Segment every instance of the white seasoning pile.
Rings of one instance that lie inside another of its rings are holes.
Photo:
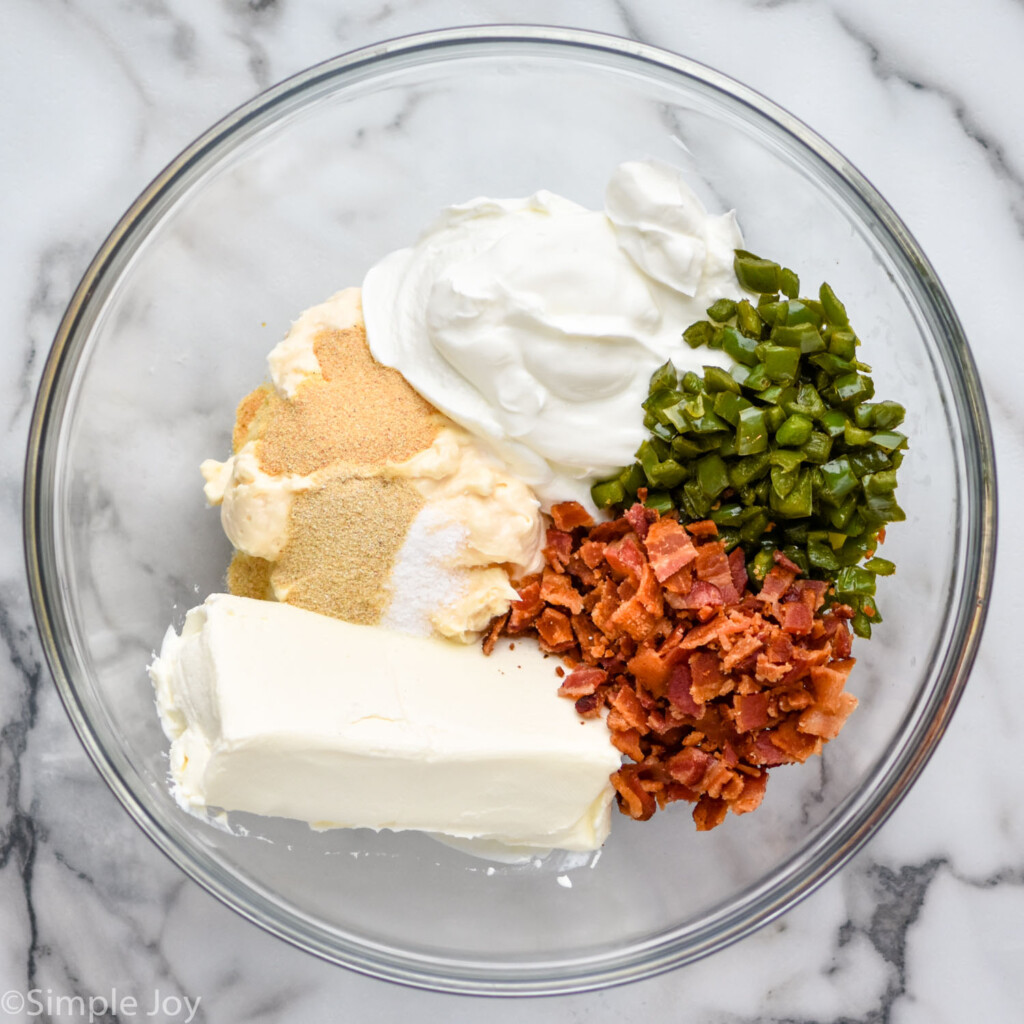
[[[467,533],[466,528],[441,515],[429,504],[419,511],[407,532],[402,546],[393,565],[389,585],[391,600],[379,622],[383,626],[406,634],[428,636],[433,632],[431,616],[440,607],[452,604],[467,592],[471,574],[465,569],[451,567],[466,544]]]

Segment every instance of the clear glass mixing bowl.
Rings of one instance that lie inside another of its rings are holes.
[[[494,993],[553,993],[629,981],[693,960],[738,939],[808,894],[865,842],[905,794],[948,723],[976,650],[992,568],[995,508],[992,452],[982,396],[961,327],[924,255],[886,202],[831,146],[771,102],[706,67],[641,44],[576,31],[517,27],[453,30],[399,40],[337,58],[290,79],[228,116],[174,161],[134,204],[100,250],[69,307],[43,375],[26,463],[26,551],[40,633],[67,712],[97,767],[141,828],[190,876],[254,922],[307,950],[369,974],[436,989]],[[519,196],[545,187],[595,208],[617,162],[657,157],[684,168],[711,209],[736,208],[749,245],[795,267],[810,284],[827,277],[853,312],[881,392],[906,404],[912,445],[899,491],[909,522],[891,529],[885,552],[900,568],[880,589],[887,620],[870,643],[858,642],[852,683],[862,706],[820,761],[775,771],[761,810],[697,835],[684,805],[641,825],[619,816],[600,856],[558,855],[528,865],[490,865],[421,835],[311,830],[294,822],[238,816],[232,821],[271,843],[202,823],[180,811],[168,793],[166,748],[145,669],[168,624],[222,585],[229,549],[215,512],[204,507],[197,464],[227,454],[235,402],[265,376],[264,357],[300,310],[353,283],[384,253],[410,242],[443,206],[478,195]]]

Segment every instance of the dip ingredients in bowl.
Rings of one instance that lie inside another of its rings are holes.
[[[449,209],[415,246],[386,256],[363,283],[304,313],[267,360],[272,380],[239,403],[230,459],[203,463],[207,494],[236,550],[228,575],[230,591],[191,611],[180,638],[170,630],[151,670],[172,752],[172,783],[183,807],[284,815],[321,827],[414,828],[525,849],[595,849],[607,837],[610,802],[640,821],[676,799],[691,801],[699,830],[760,805],[770,767],[818,754],[857,704],[843,688],[851,667],[849,621],[864,635],[879,616],[868,591],[886,562],[857,566],[899,511],[891,497],[903,440],[894,403],[876,403],[843,308],[826,285],[817,300],[799,300],[795,274],[743,251],[733,214],[711,217],[675,170],[655,163],[627,163],[611,176],[602,213],[543,192],[524,200],[477,200]],[[548,654],[561,654],[573,671],[559,680]],[[621,511],[619,518],[594,523],[598,507]],[[511,645],[500,634],[538,638]],[[295,606],[269,612],[266,600]]]

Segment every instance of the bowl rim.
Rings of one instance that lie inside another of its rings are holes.
[[[595,31],[542,25],[469,25],[401,36],[338,55],[290,76],[229,112],[182,151],[143,190],[107,236],[82,277],[59,326],[41,376],[30,425],[23,489],[23,539],[32,607],[44,653],[65,710],[85,750],[107,785],[146,836],[181,870],[229,908],[296,947],[369,976],[429,990],[463,994],[552,995],[593,990],[651,977],[721,950],[779,917],[829,879],[873,836],[906,795],[934,751],[960,699],[980,643],[993,577],[997,518],[995,465],[990,424],[977,371],[959,320],[928,259],[908,229],[868,180],[812,129],[760,93],[699,62],[649,44]],[[944,669],[945,685],[936,689],[918,719],[916,740],[874,773],[885,783],[847,810],[838,830],[801,851],[799,871],[790,862],[732,898],[710,936],[698,930],[696,942],[679,927],[613,954],[541,964],[462,962],[404,952],[366,942],[334,944],[316,940],[301,928],[300,914],[270,919],[252,901],[263,894],[248,886],[242,899],[224,871],[212,871],[183,850],[124,781],[91,728],[53,626],[60,612],[59,593],[47,584],[53,541],[50,495],[58,439],[54,433],[82,347],[79,328],[95,290],[141,222],[192,167],[270,109],[324,81],[400,57],[489,44],[530,48],[554,46],[623,57],[700,82],[753,110],[843,180],[857,202],[868,209],[897,253],[916,269],[928,305],[945,328],[937,337],[961,372],[965,435],[974,440],[976,463],[967,458],[968,494],[978,498],[976,522],[972,521],[964,545],[976,558],[959,606]]]

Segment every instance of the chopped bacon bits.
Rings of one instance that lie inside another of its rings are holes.
[[[713,521],[685,524],[637,504],[617,520],[595,524],[579,503],[567,502],[553,506],[542,574],[521,579],[509,614],[491,624],[484,646],[488,653],[499,635],[536,635],[543,651],[561,654],[572,670],[560,680],[559,694],[574,701],[577,712],[586,719],[605,714],[614,745],[630,759],[611,778],[622,813],[647,821],[658,808],[681,799],[691,803],[698,831],[719,826],[730,809],[739,815],[756,809],[763,799],[770,767],[806,761],[837,735],[858,701],[844,689],[852,666],[848,607],[826,604],[827,583],[800,578],[800,569],[779,551],[760,591],[752,594],[741,550],[727,554]]]
[[[551,517],[556,528],[561,531],[570,531],[577,527],[588,527],[593,525],[593,520],[590,514],[579,502],[569,501],[554,505],[551,509]]]

